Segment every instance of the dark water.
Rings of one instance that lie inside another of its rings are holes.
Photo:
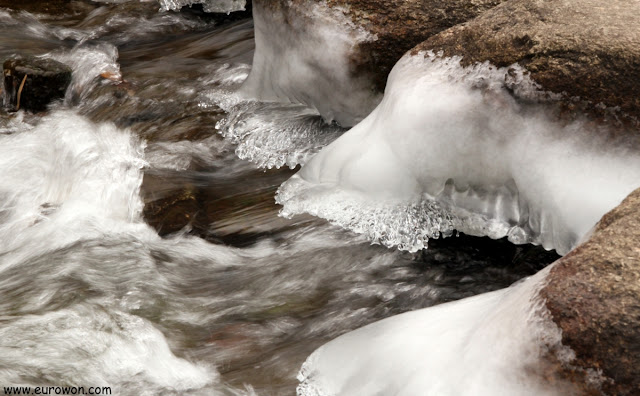
[[[535,272],[558,257],[541,249],[464,236],[432,241],[429,249],[414,255],[371,245],[357,236],[310,217],[280,219],[273,197],[278,186],[294,173],[288,169],[263,171],[236,157],[234,144],[223,139],[214,126],[227,115],[218,107],[249,73],[253,50],[253,28],[251,19],[221,23],[196,12],[160,13],[156,3],[131,1],[115,4],[78,1],[25,4],[26,11],[0,8],[0,57],[47,54],[74,67],[74,80],[63,103],[56,103],[47,114],[0,113],[0,385],[48,385],[111,386],[116,394],[233,394],[294,395],[297,369],[315,348],[345,332],[395,314],[501,288]]]

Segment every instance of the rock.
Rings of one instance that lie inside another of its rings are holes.
[[[58,15],[68,10],[68,8],[72,0],[24,0],[20,1],[10,0],[0,0],[0,8],[6,8],[20,10],[24,10],[32,13]]]
[[[628,196],[619,206],[604,216],[598,224],[589,240],[555,263],[547,278],[547,284],[540,292],[555,323],[562,331],[562,343],[572,349],[576,356],[571,368],[565,368],[564,374],[578,383],[588,384],[588,374],[600,370],[603,378],[602,391],[610,395],[640,395],[640,376],[638,372],[640,365],[640,188]]]
[[[193,223],[200,211],[200,204],[197,197],[197,189],[194,184],[188,181],[180,183],[165,177],[148,172],[144,176],[142,187],[142,196],[145,204],[143,212],[143,215],[148,224],[157,230],[160,235],[165,235],[179,231]]]
[[[29,58],[16,58],[5,61],[3,66],[5,106],[14,111],[21,109],[37,112],[46,110],[47,105],[53,101],[64,97],[67,88],[71,81],[72,70],[66,65],[51,59],[27,57]]]
[[[391,0],[332,0],[325,2],[298,0],[255,0],[253,4],[256,40],[256,48],[252,71],[243,88],[247,96],[269,101],[287,101],[304,104],[316,108],[327,121],[335,120],[343,126],[352,126],[368,114],[377,104],[384,89],[387,76],[398,59],[413,46],[444,29],[473,18],[498,4],[502,0],[411,0],[407,1]]]
[[[614,0],[606,3],[596,0],[509,0],[467,23],[456,26],[430,38],[411,51],[415,53],[422,50],[441,51],[444,56],[462,55],[464,65],[488,61],[499,67],[518,63],[529,71],[531,76],[544,90],[565,94],[565,98],[579,97],[588,103],[587,110],[594,115],[603,114],[602,104],[607,107],[619,107],[623,112],[634,117],[640,116],[640,25],[640,1]]]
[[[310,218],[291,221],[278,216],[279,206],[275,204],[273,197],[278,185],[293,173],[290,169],[264,172],[257,170],[252,174],[246,176],[247,180],[255,180],[260,177],[260,182],[266,184],[262,189],[250,184],[239,184],[225,178],[221,180],[196,172],[146,171],[140,191],[144,202],[143,216],[146,222],[158,231],[159,235],[163,236],[183,230],[210,241],[242,247],[253,244],[260,238],[276,230],[282,230],[302,222],[309,222]]]

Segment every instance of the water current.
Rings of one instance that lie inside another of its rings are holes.
[[[156,2],[27,1],[24,9],[0,8],[0,60],[17,54],[49,56],[71,65],[75,74],[65,100],[40,114],[0,112],[0,385],[110,386],[117,395],[193,394],[248,395],[295,395],[297,371],[311,351],[337,336],[388,316],[502,288],[537,271],[558,256],[535,247],[461,235],[430,242],[428,249],[411,254],[371,244],[363,238],[312,217],[281,218],[274,197],[277,187],[294,173],[289,169],[263,170],[236,155],[236,148],[261,147],[261,137],[225,139],[216,126],[233,124],[223,109],[249,72],[254,49],[252,20],[222,21],[193,10],[162,12]],[[294,128],[314,128],[305,147],[323,146],[342,132],[334,126],[327,126],[327,134],[316,133],[319,118],[306,109]],[[260,117],[251,122],[277,123],[293,110],[274,106],[258,110]],[[287,164],[287,147],[280,147],[278,166]],[[247,110],[260,105],[248,103]]]

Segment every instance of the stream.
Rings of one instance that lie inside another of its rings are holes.
[[[244,121],[228,119],[223,106],[249,73],[254,49],[252,20],[219,20],[196,10],[161,12],[156,2],[127,2],[51,1],[52,7],[0,8],[0,60],[15,55],[48,55],[73,67],[74,77],[65,99],[41,114],[0,112],[0,385],[5,386],[109,386],[116,395],[294,395],[300,366],[314,349],[342,334],[389,316],[502,288],[535,273],[559,256],[542,248],[462,235],[430,241],[428,249],[410,253],[371,244],[364,238],[311,216],[279,217],[274,197],[277,188],[298,169],[261,169],[236,155],[237,141],[223,137],[216,125]],[[286,117],[292,109],[273,106],[261,112],[260,119]],[[310,134],[319,147],[341,130],[326,125],[327,135]],[[305,115],[296,127],[318,128],[319,116]],[[196,190],[184,206],[173,206],[171,199]],[[195,220],[184,210],[194,204]],[[261,140],[242,143],[260,148]]]

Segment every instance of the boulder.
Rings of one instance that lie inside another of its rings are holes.
[[[554,264],[546,280],[546,285],[540,292],[555,324],[562,330],[562,344],[571,348],[575,353],[575,358],[571,363],[571,368],[564,368],[564,374],[578,383],[589,384],[595,373],[601,373],[602,393],[612,395],[640,395],[640,376],[638,370],[640,366],[640,188],[630,195],[616,208],[604,216],[597,225],[588,241],[578,247]]]
[[[48,104],[55,100],[64,98],[66,90],[71,81],[72,69],[66,65],[51,59],[29,57],[27,58],[15,58],[5,61],[3,66],[5,106],[14,111],[21,109],[37,112],[46,110]]]
[[[316,108],[327,121],[335,120],[343,126],[352,126],[363,118],[377,105],[391,69],[404,53],[429,37],[447,28],[473,18],[498,4],[502,0],[404,0],[331,0],[324,2],[301,0],[255,0],[253,4],[256,47],[252,71],[243,88],[247,96],[268,101],[287,101],[304,104]]]
[[[527,69],[533,79],[545,90],[564,95],[565,103],[575,103],[568,108],[576,107],[575,97],[582,99],[580,107],[597,116],[605,114],[604,108],[618,108],[632,120],[640,115],[640,9],[640,1],[613,0],[605,3],[597,0],[509,0],[469,22],[453,27],[430,38],[415,48],[412,53],[428,50],[448,56],[462,56],[463,65],[488,61],[500,67],[517,63]]]

